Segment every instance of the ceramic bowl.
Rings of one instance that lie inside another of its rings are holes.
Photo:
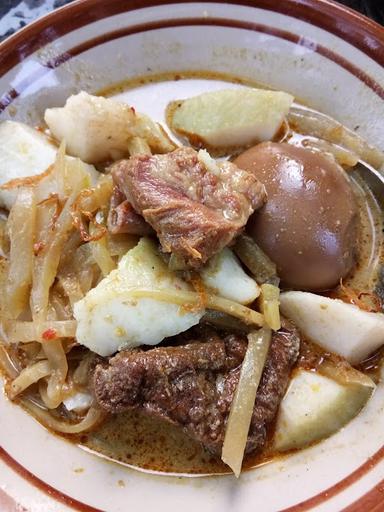
[[[67,96],[82,89],[93,92],[130,79],[167,72],[188,73],[192,77],[203,71],[211,77],[209,88],[222,86],[221,78],[226,74],[290,92],[305,103],[334,117],[383,149],[384,117],[384,29],[354,12],[328,0],[287,0],[283,3],[272,0],[167,3],[160,0],[78,0],[31,24],[0,45],[0,119],[11,118],[38,125],[45,107],[63,104]],[[237,481],[233,476],[201,478],[153,475],[129,469],[95,456],[51,434],[2,395],[0,399],[0,465],[1,483],[0,506],[2,511],[26,510],[30,512],[74,510],[120,512],[135,510],[220,512],[258,510],[265,512],[345,511],[384,511],[383,478],[384,466],[384,386],[380,384],[374,396],[359,416],[334,436],[315,446],[245,473]],[[137,87],[130,92],[131,102],[158,116],[166,98],[175,96],[181,82],[169,81],[159,89],[153,86]],[[190,79],[183,93],[204,90],[207,82]]]

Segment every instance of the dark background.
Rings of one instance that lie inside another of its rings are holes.
[[[37,17],[65,4],[69,3],[74,0],[0,0],[0,40],[5,38]],[[349,6],[384,25],[384,0],[341,0],[340,3]],[[275,0],[278,1],[286,1],[284,0]]]

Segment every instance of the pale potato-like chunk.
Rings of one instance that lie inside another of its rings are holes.
[[[11,121],[5,121],[0,124],[0,144],[1,148],[0,157],[0,186],[12,180],[42,174],[54,161],[56,156],[57,148],[44,134],[22,123]],[[8,190],[0,189],[0,206],[10,210],[15,201],[17,194],[17,189]]]
[[[297,371],[290,383],[288,390],[280,405],[274,438],[274,446],[276,450],[283,451],[302,448],[333,434],[355,417],[365,404],[371,395],[375,387],[373,381],[361,373],[351,368],[351,375],[347,384],[343,384],[338,380],[334,380],[318,373],[301,369]],[[335,367],[335,377],[337,377],[337,371]]]
[[[280,295],[280,308],[283,314],[294,322],[305,337],[318,343],[324,348],[342,356],[352,364],[358,363],[378,348],[384,344],[384,313],[372,313],[363,311],[354,305],[345,303],[341,300],[329,298],[306,292],[290,291]]]
[[[249,276],[245,273],[239,261],[230,249],[224,248],[221,252],[211,258],[205,267],[203,267],[200,273],[204,285],[213,290],[215,294],[242,304],[249,304],[255,300],[260,294],[260,289],[256,282]]]
[[[133,348],[143,344],[155,345],[161,342],[165,337],[172,336],[184,331],[198,323],[205,311],[187,312],[175,304],[146,297],[138,298],[129,294],[134,290],[163,290],[170,291],[190,290],[190,286],[170,271],[158,254],[155,243],[143,237],[136,247],[130,250],[120,261],[117,269],[113,271],[94,288],[87,293],[83,299],[74,304],[74,315],[78,323],[76,335],[77,341],[102,356],[107,356],[124,348]]]
[[[246,147],[258,142],[270,140],[275,136],[289,110],[294,98],[288,93],[277,91],[271,91],[244,87],[237,89],[226,89],[204,93],[194,97],[183,100],[177,100],[169,104],[167,108],[167,119],[171,129],[179,135],[187,137],[191,144],[197,147],[206,147],[216,156],[237,148]]]
[[[174,149],[175,147],[161,127],[147,116],[136,112],[133,108],[126,104],[108,98],[93,96],[83,91],[68,98],[64,107],[60,108],[50,108],[45,111],[45,120],[53,136],[59,141],[66,140],[68,154],[76,156],[89,163],[96,163],[110,159],[114,160],[129,155],[129,140],[133,137],[141,137],[147,142],[152,150],[157,153],[165,153]]]
[[[0,126],[0,142],[2,149],[0,156],[0,187],[5,186],[0,189],[0,206],[10,210],[15,203],[18,192],[28,180],[32,184],[37,185],[44,174],[55,161],[57,156],[58,148],[46,135],[22,123],[11,121],[4,121]],[[89,174],[90,185],[94,186],[100,176],[93,165],[78,162],[81,169]],[[40,199],[45,199],[49,194],[57,192],[57,184],[54,180],[45,179],[46,196]],[[72,164],[77,160],[65,154],[64,158],[68,165]]]

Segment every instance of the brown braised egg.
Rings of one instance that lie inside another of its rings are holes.
[[[265,185],[269,199],[265,206],[251,217],[247,226],[248,232],[275,263],[284,286],[305,290],[325,290],[333,287],[350,272],[354,264],[358,233],[358,210],[356,200],[348,176],[338,165],[319,153],[284,143],[272,143],[268,142],[254,146],[237,157],[234,162],[239,167],[251,172]]]

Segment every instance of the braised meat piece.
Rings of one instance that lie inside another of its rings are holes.
[[[154,228],[165,252],[173,252],[184,260],[186,264],[193,268],[197,268],[203,264],[213,255],[229,244],[239,233],[245,225],[250,215],[264,204],[266,197],[264,186],[251,174],[228,162],[207,166],[199,160],[197,152],[191,148],[183,147],[164,155],[136,155],[127,160],[120,161],[112,167],[112,175],[115,183],[136,211]]]
[[[108,229],[111,234],[129,234],[143,236],[154,234],[154,232],[150,225],[145,221],[141,215],[137,214],[123,193],[115,186],[113,190],[108,217]]]
[[[100,406],[107,411],[117,413],[132,408],[140,408],[148,414],[180,426],[187,434],[201,442],[203,446],[216,455],[220,455],[223,443],[226,423],[247,345],[246,336],[232,335],[220,336],[210,336],[205,340],[192,341],[180,346],[161,347],[148,350],[124,351],[111,358],[108,364],[99,364],[94,371],[93,382],[95,395]],[[270,349],[256,398],[246,450],[250,452],[261,448],[265,443],[268,426],[275,417],[279,404],[286,390],[292,368],[297,358],[300,340],[295,328],[288,324],[283,329],[273,335]]]

